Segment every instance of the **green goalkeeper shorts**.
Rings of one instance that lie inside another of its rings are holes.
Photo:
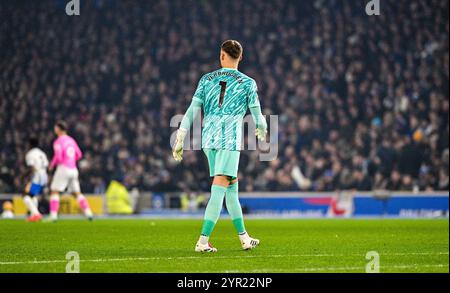
[[[237,178],[238,167],[239,165],[240,152],[238,151],[225,150],[207,149],[203,149],[204,152],[208,160],[210,173],[210,176],[213,177],[217,175],[223,175],[232,177],[233,179]]]

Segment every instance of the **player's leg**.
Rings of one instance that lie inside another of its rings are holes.
[[[229,183],[228,177],[220,175],[215,175],[213,181],[211,188],[211,195],[206,208],[200,237],[195,249],[196,251],[201,252],[213,252],[218,251],[209,243],[209,239],[216,224],[220,216],[222,208],[225,195],[226,189]]]
[[[244,249],[249,249],[253,248],[259,244],[259,240],[251,238],[246,231],[244,223],[243,215],[241,206],[239,201],[238,192],[238,181],[237,177],[240,155],[240,151],[234,151],[222,150],[217,154],[219,162],[223,162],[221,168],[223,173],[229,175],[229,185],[226,192],[226,204],[227,210],[232,220],[234,226],[237,231],[239,238]]]
[[[239,235],[240,235],[246,232],[244,223],[242,209],[238,197],[238,182],[237,178],[231,180],[226,192],[226,204],[227,210],[232,220],[234,226]]]
[[[56,221],[58,219],[58,215],[60,204],[60,193],[56,190],[52,190],[50,196],[50,218],[52,221]]]
[[[86,198],[81,192],[80,185],[78,177],[78,171],[74,169],[73,175],[69,183],[69,188],[77,200],[78,203],[85,216],[90,220],[94,219],[93,218],[93,214],[91,210],[88,202]]]
[[[211,196],[205,211],[205,215],[201,235],[209,237],[213,230],[215,225],[219,219],[222,208],[226,190],[228,186],[229,182],[227,176],[218,175],[214,177],[213,182],[211,188]]]
[[[240,203],[238,197],[238,182],[237,175],[239,163],[240,156],[240,152],[236,151],[221,151],[219,156],[221,156],[220,160],[224,162],[224,164],[222,168],[224,173],[229,174],[229,183],[226,192],[226,204],[227,210],[232,220],[234,226],[238,233],[238,234],[242,234],[246,232],[244,224],[242,211]]]
[[[39,195],[36,195],[32,197],[32,200],[37,209],[39,210]]]
[[[238,179],[236,178],[231,180],[226,192],[226,204],[227,210],[232,220],[234,226],[238,234],[243,249],[251,249],[259,245],[260,240],[250,237],[245,228],[243,215],[241,206],[239,201],[238,190]]]
[[[56,221],[58,219],[58,215],[60,204],[60,194],[58,191],[54,190],[52,190],[50,196],[50,218],[52,221]]]
[[[67,187],[69,178],[66,173],[66,169],[60,166],[58,166],[54,174],[50,188],[50,220],[55,221],[58,219],[58,215],[60,204],[60,193],[64,191]]]
[[[217,150],[204,149],[205,155],[207,156],[209,167],[210,172],[210,176],[214,178],[211,188],[211,195],[206,208],[200,237],[195,247],[195,251],[200,252],[214,252],[218,250],[214,248],[209,244],[209,238],[220,215],[223,204],[226,188],[228,185],[228,181],[226,177],[216,173],[216,160]]]
[[[34,196],[40,193],[42,188],[38,185],[30,182],[26,186],[23,195],[23,200],[25,205],[30,213],[30,218],[29,216],[28,221],[39,221],[42,217],[42,216],[39,212],[37,206],[34,202],[32,198]]]
[[[94,219],[93,218],[93,214],[90,208],[89,203],[84,195],[80,192],[74,192],[73,194],[77,200],[78,203],[85,216],[90,220]]]
[[[32,195],[32,200],[37,209],[39,210],[39,200],[41,195],[43,194],[44,190],[48,183],[48,176],[46,172],[45,171],[41,171],[39,175],[39,183],[41,186],[42,187],[38,193],[33,196]]]

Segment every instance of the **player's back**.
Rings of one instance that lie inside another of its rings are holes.
[[[68,135],[62,135],[55,140],[54,144],[55,158],[56,164],[60,164],[66,167],[71,168],[76,168],[76,163],[82,156],[81,150],[79,149],[78,145],[74,139]]]
[[[252,79],[239,71],[234,69],[223,68],[204,75],[203,79],[205,95],[203,105],[205,116],[212,115],[245,115],[247,108],[247,92],[253,81]]]
[[[35,171],[42,172],[46,172],[46,168],[48,167],[48,160],[46,154],[40,149],[36,147],[28,151],[25,158],[27,166],[34,167]]]
[[[241,142],[242,124],[242,120],[249,107],[253,105],[259,105],[257,94],[257,88],[254,80],[236,69],[223,68],[204,75],[200,81],[198,89],[194,95],[194,99],[198,99],[202,102],[204,114],[204,127],[202,133],[202,148],[213,149],[240,150]]]

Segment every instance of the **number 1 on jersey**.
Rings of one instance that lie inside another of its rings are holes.
[[[219,101],[219,107],[221,107],[223,103],[224,98],[227,84],[228,83],[224,81],[220,81],[221,91]]]

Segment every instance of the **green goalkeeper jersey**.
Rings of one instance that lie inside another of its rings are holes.
[[[257,91],[257,86],[255,80],[235,69],[223,68],[204,75],[200,80],[194,95],[193,100],[202,104],[204,115],[204,124],[202,132],[202,148],[207,149],[230,150],[241,150],[242,128],[243,119],[249,107],[260,107]]]

